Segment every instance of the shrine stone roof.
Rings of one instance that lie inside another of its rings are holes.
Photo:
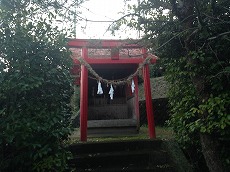
[[[152,99],[154,99],[167,98],[168,84],[164,77],[158,77],[156,78],[150,78],[151,90],[152,95]],[[144,84],[143,83],[139,85],[139,101],[141,101],[145,100],[144,90],[144,86],[143,86]]]

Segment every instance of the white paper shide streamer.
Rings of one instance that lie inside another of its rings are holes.
[[[132,93],[134,93],[135,89],[135,85],[133,80],[132,79],[131,86]]]
[[[98,94],[103,94],[103,91],[101,86],[101,82],[99,80],[98,85],[97,95]]]
[[[114,90],[112,84],[111,84],[109,93],[110,95],[110,99],[113,100]]]

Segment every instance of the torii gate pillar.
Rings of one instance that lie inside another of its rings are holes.
[[[81,65],[81,78],[80,95],[80,140],[83,141],[87,141],[87,129],[88,111],[88,72],[87,68],[83,65]],[[88,52],[86,48],[83,48],[82,51],[82,56],[85,57],[88,55]]]

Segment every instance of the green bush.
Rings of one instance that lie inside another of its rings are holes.
[[[27,20],[27,10],[21,10],[13,12],[1,6],[0,13],[0,21],[1,25],[0,32],[0,123],[0,171],[63,171],[66,167],[66,161],[70,155],[65,149],[64,141],[70,133],[70,119],[71,113],[69,105],[72,89],[69,71],[71,63],[70,52],[65,48],[66,44],[66,35],[59,32],[57,28],[53,28],[46,19],[39,18],[38,22],[34,22]]]

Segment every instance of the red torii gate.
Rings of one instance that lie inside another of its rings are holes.
[[[137,40],[133,41],[121,40],[102,40],[80,39],[72,39],[68,41],[68,46],[71,48],[76,48],[81,49],[82,54],[81,55],[82,60],[90,65],[97,65],[95,64],[106,65],[110,64],[119,65],[134,65],[138,66],[139,64],[143,63],[148,56],[147,49],[137,43],[133,42],[138,42]],[[72,70],[73,73],[79,73],[81,77],[77,77],[75,83],[77,86],[80,82],[80,141],[87,141],[87,131],[88,109],[88,70],[86,65],[81,64],[81,69],[77,68],[80,64],[79,59],[73,56],[74,62],[74,66]],[[144,64],[142,71],[144,80],[144,88],[146,103],[146,109],[147,115],[149,136],[151,138],[149,139],[156,138],[155,129],[154,118],[151,93],[149,68],[148,64]],[[88,53],[89,48],[111,49],[111,58],[103,58],[99,57],[89,58]],[[142,52],[142,56],[137,57],[133,58],[120,58],[119,50],[123,48],[128,49],[139,48]],[[156,63],[156,56],[152,55],[150,62],[152,63]],[[135,84],[138,84],[137,77],[135,77],[134,80]],[[134,93],[138,95],[138,89]],[[136,102],[138,104],[138,98]],[[138,107],[140,106],[135,106]]]

